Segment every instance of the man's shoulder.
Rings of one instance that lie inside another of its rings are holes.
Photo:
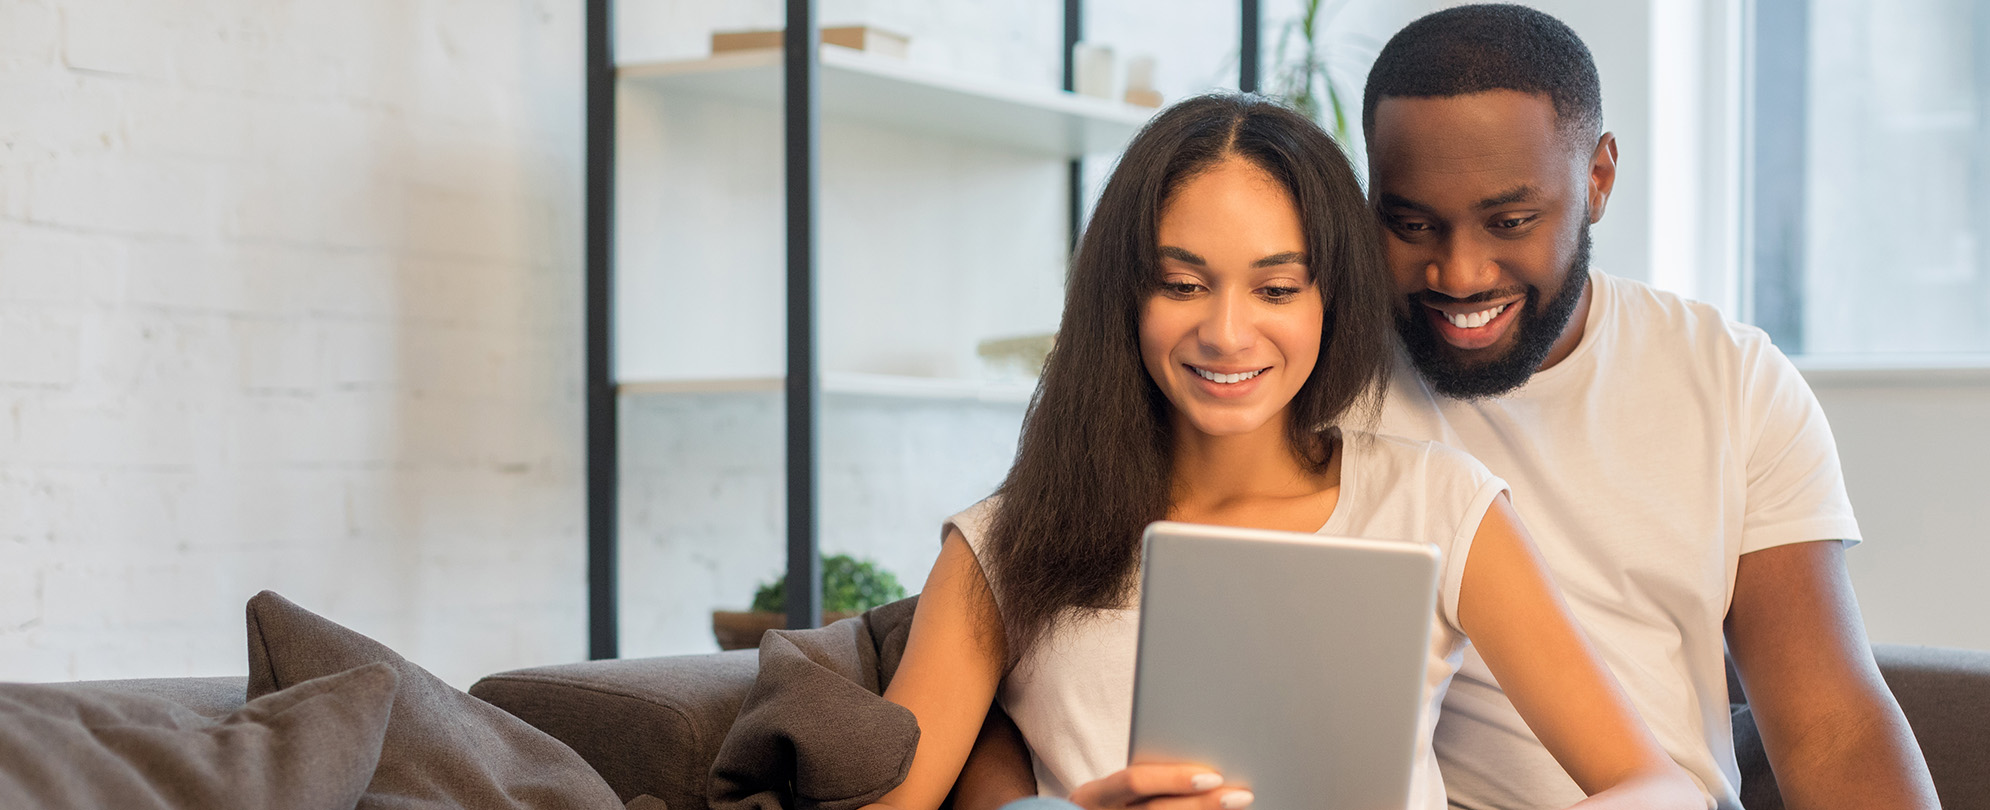
[[[1636,280],[1596,273],[1599,286],[1607,287],[1612,303],[1613,327],[1619,338],[1615,343],[1626,348],[1649,347],[1655,343],[1670,351],[1680,351],[1704,359],[1711,355],[1726,355],[1753,361],[1768,352],[1780,353],[1766,332],[1756,326],[1731,318],[1717,306]]]

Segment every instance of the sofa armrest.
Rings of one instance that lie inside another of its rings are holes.
[[[758,671],[757,650],[745,650],[713,654],[599,661],[516,670],[484,677],[471,688],[470,694],[498,706],[567,744],[600,773],[624,802],[646,794],[662,799],[672,810],[707,810],[707,785],[712,762]]]
[[[1990,717],[1990,651],[1884,644],[1873,645],[1881,672],[1913,730],[1926,759],[1942,805],[1949,808],[1990,807]]]

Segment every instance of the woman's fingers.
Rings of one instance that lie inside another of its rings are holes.
[[[1249,807],[1255,797],[1250,791],[1241,789],[1230,789],[1185,796],[1170,796],[1151,799],[1137,806],[1142,810],[1242,810]]]
[[[1254,797],[1245,789],[1222,790],[1223,778],[1204,766],[1142,764],[1135,765],[1080,787],[1071,794],[1071,801],[1090,810],[1114,810],[1138,806],[1148,810],[1241,810],[1249,805]]]

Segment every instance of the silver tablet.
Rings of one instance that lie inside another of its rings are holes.
[[[1366,540],[1158,521],[1145,532],[1139,637],[1130,756],[1132,763],[1183,762],[1206,764],[1256,795],[1252,810],[1402,810],[1409,800],[1424,672],[1440,571],[1439,551],[1431,544]]]

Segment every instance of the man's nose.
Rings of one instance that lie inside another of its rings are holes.
[[[1490,251],[1480,241],[1467,236],[1454,235],[1447,238],[1436,255],[1431,258],[1425,268],[1425,283],[1429,290],[1454,298],[1467,298],[1497,287],[1499,283],[1499,269]]]

